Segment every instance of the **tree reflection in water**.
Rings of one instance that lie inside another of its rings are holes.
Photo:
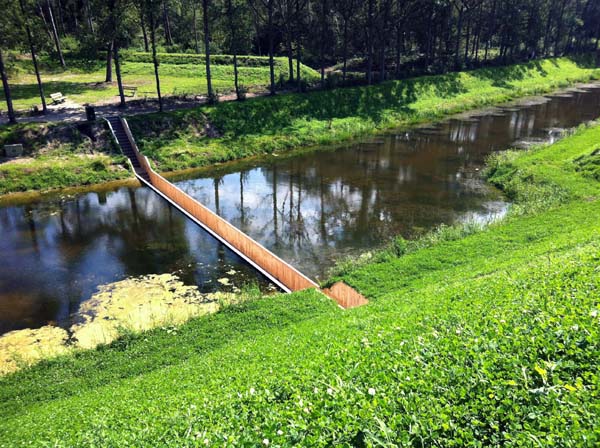
[[[4,237],[0,241],[0,252],[12,261],[0,269],[0,333],[13,329],[40,326],[48,322],[69,325],[69,316],[78,309],[79,303],[92,295],[98,286],[128,277],[156,273],[176,273],[185,283],[199,285],[201,290],[208,291],[225,288],[216,281],[234,268],[238,274],[232,283],[237,285],[257,279],[257,274],[230,251],[148,189],[123,188],[109,193],[92,193],[64,200],[52,200],[29,205],[0,208],[0,225]]]

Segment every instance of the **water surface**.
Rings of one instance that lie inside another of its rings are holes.
[[[205,177],[179,180],[178,186],[308,275],[323,279],[335,260],[381,245],[395,235],[411,238],[440,224],[451,224],[466,220],[488,221],[505,212],[507,206],[500,194],[482,180],[481,173],[486,157],[493,152],[511,147],[556,140],[563,130],[596,118],[600,113],[600,88],[590,88],[577,92],[536,99],[535,104],[494,108],[466,117],[456,117],[434,125],[392,132],[366,141],[280,160],[274,158],[243,169],[220,173],[218,177]]]

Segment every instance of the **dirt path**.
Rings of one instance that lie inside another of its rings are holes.
[[[67,99],[64,103],[56,105],[48,104],[48,113],[44,115],[31,115],[25,112],[17,112],[17,119],[18,123],[49,122],[77,122],[86,120],[85,106]],[[158,111],[158,99],[132,99],[126,102],[126,108],[120,108],[118,99],[113,100],[100,102],[93,105],[98,119],[117,114],[133,115],[150,113]],[[192,98],[181,98],[167,97],[163,98],[163,110],[168,111],[192,108],[206,103],[208,98],[204,95],[199,95]],[[219,96],[219,101],[236,101],[235,93]],[[0,125],[8,125],[8,115],[3,111],[0,115]],[[268,92],[246,93],[247,98],[267,96]],[[290,93],[283,91],[278,94]]]

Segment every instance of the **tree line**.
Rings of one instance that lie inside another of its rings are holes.
[[[320,69],[322,88],[337,83],[364,82],[368,84],[415,74],[436,73],[491,64],[505,64],[544,57],[597,51],[600,35],[600,2],[596,0],[84,0],[11,0],[0,18],[0,70],[11,122],[14,118],[2,50],[12,49],[30,53],[44,113],[46,108],[38,61],[39,52],[51,54],[62,67],[66,69],[65,46],[80,56],[106,58],[106,82],[113,82],[113,65],[122,105],[125,101],[120,70],[120,49],[133,48],[152,54],[159,105],[162,111],[158,52],[203,53],[209,102],[216,98],[211,81],[211,54],[220,53],[233,55],[235,89],[239,99],[243,96],[238,83],[238,54],[269,56],[270,94],[276,93],[274,56],[287,57],[289,86],[302,90],[301,62]]]

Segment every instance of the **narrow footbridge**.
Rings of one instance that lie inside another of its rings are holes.
[[[117,116],[106,118],[112,133],[123,153],[129,160],[132,168],[139,181],[153,190],[220,241],[227,246],[286,292],[290,292],[313,288],[321,290],[318,284],[287,263],[241,231],[181,190],[153,170],[147,158],[140,153],[125,119]],[[349,308],[358,306],[368,303],[367,299],[352,288],[341,281],[328,288],[321,291],[333,299],[343,308]]]

